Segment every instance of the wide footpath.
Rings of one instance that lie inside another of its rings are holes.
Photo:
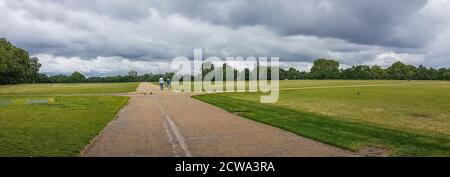
[[[148,83],[141,83],[137,89],[137,94],[128,94],[131,98],[127,106],[122,109],[117,116],[81,154],[81,156],[94,157],[189,157],[233,157],[237,156],[254,157],[279,157],[286,156],[290,157],[315,156],[352,156],[356,154],[328,145],[298,136],[289,132],[260,123],[237,116],[222,109],[191,98],[189,94],[169,91],[159,91],[159,87]]]

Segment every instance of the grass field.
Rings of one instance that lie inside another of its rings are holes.
[[[131,92],[135,91],[139,83],[135,82],[136,83],[96,83],[74,84],[26,84],[12,85],[0,86],[0,95],[22,95],[45,94],[90,94],[113,93],[124,93]]]
[[[357,152],[375,148],[391,156],[450,156],[450,82],[438,81],[330,81],[281,81],[280,100],[274,104],[261,104],[259,100],[262,93],[228,93],[197,95],[195,98],[218,106],[247,118],[287,130],[302,136]],[[93,95],[69,95],[73,94],[95,94],[133,92],[139,83],[116,83],[112,84],[31,84],[8,86],[0,86],[0,156],[76,156],[114,117],[129,98],[124,97]]]
[[[129,97],[109,96],[65,96],[61,95],[55,96],[51,94],[78,94],[127,92],[134,91],[138,83],[120,83],[116,84],[32,84],[8,86],[0,86],[0,156],[77,156],[84,147],[112,120],[123,105],[127,103]]]
[[[380,149],[392,156],[450,156],[450,82],[434,81],[282,81],[279,101],[274,104],[259,104],[260,93],[228,93],[201,95],[193,97],[218,106],[247,118],[275,126],[295,133],[304,136],[330,144],[355,151],[360,151],[370,148]]]

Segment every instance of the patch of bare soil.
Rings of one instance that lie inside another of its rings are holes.
[[[432,116],[424,114],[420,114],[414,113],[409,115],[413,116],[414,118],[421,119],[430,119]]]
[[[389,156],[390,153],[388,149],[376,147],[368,146],[370,147],[365,147],[359,150],[359,154],[360,154],[367,157],[385,157]]]

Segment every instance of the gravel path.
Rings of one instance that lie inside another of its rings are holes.
[[[290,157],[317,156],[355,156],[353,153],[296,135],[286,131],[240,117],[224,110],[191,98],[189,94],[160,91],[158,87],[147,83],[141,83],[136,93],[153,93],[148,95],[138,94],[132,94],[128,105],[124,107],[118,115],[86,149],[81,155],[90,157],[94,156],[107,157],[115,156],[176,157],[192,156],[225,157],[243,156],[248,157],[279,157],[286,156]]]

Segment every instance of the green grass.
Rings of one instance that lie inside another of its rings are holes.
[[[27,84],[0,86],[0,156],[77,156],[84,147],[112,120],[120,109],[126,104],[129,99],[128,97],[92,95],[70,95],[73,94],[89,94],[122,93],[135,91],[139,83],[88,83],[84,84]]]
[[[122,106],[128,101],[129,97],[101,96],[58,96],[54,97],[32,96],[0,96],[0,113],[0,156],[77,156],[84,147],[111,121]]]
[[[0,86],[0,95],[24,95],[47,94],[90,94],[113,93],[122,93],[131,92],[135,91],[139,83],[135,82],[136,83],[93,83],[71,84],[26,84],[12,85]]]
[[[340,88],[357,87],[370,87],[375,85],[384,86],[390,86],[413,85],[427,85],[441,83],[437,81],[408,81],[386,80],[300,80],[302,81],[294,80],[290,81],[286,80],[280,82],[280,89],[283,90],[316,89],[330,87]],[[223,90],[226,90],[227,84],[233,86],[235,91],[237,88],[237,84],[245,84],[245,90],[249,90],[249,81],[240,81],[228,82],[224,81],[223,84]],[[194,85],[197,85],[197,87],[202,87],[202,82],[193,82],[195,81],[189,83],[191,90],[194,90]],[[177,91],[181,91],[183,88],[183,82],[180,82],[180,86],[173,84],[173,90]],[[257,85],[258,82],[252,80],[252,84]],[[154,84],[159,86],[159,83],[152,83]],[[445,82],[444,80],[440,82]],[[212,84],[214,85],[214,81]]]
[[[376,147],[388,149],[391,156],[450,156],[450,93],[450,83],[435,81],[282,81],[279,101],[274,104],[259,104],[260,93],[228,93],[193,96],[198,99],[223,108],[231,112],[235,112],[242,116],[287,130],[297,134],[340,147],[356,151],[368,147]],[[355,94],[360,91],[360,95]]]
[[[307,88],[337,86],[360,86],[381,85],[404,85],[435,84],[440,82],[438,81],[415,81],[383,80],[293,80],[291,81],[281,81],[280,84],[281,89],[303,88]]]

